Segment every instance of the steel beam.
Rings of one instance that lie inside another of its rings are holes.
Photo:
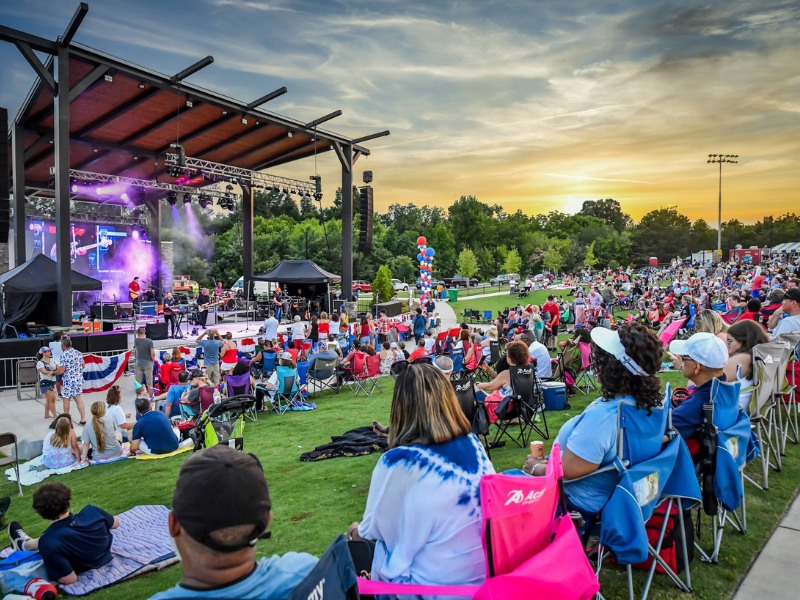
[[[28,149],[23,151],[22,158],[23,156],[23,161],[27,161],[34,156],[53,139],[51,135],[41,135]]]
[[[15,252],[16,266],[23,264],[27,259],[26,245],[25,210],[25,178],[24,155],[24,130],[20,125],[15,123],[12,130],[12,145],[13,161],[12,165],[14,208]]]
[[[318,125],[328,121],[341,115],[343,111],[339,110],[330,113],[306,124],[306,128],[311,129],[315,129]]]
[[[70,103],[77,99],[80,95],[104,81],[103,77],[110,69],[104,65],[100,65],[96,67],[88,74],[70,89],[69,99]]]
[[[241,132],[197,152],[193,153],[197,158],[201,158],[216,151],[239,141],[263,129],[269,125],[266,123],[259,123]]]
[[[351,165],[350,161],[345,160],[344,153],[342,147],[338,142],[334,142],[333,146],[336,154],[339,160],[342,165],[343,169],[351,169]]]
[[[343,155],[340,159],[342,167],[342,280],[341,285],[342,297],[349,302],[352,298],[353,274],[353,184],[352,167],[353,147],[351,143],[343,146]]]
[[[107,156],[112,151],[108,150],[103,150],[96,153],[95,152],[92,156],[77,164],[72,166],[73,169],[78,170],[83,170]]]
[[[287,93],[288,89],[284,86],[252,102],[247,105],[247,109],[251,110],[268,102],[275,98]]]
[[[277,162],[288,157],[292,157],[295,153],[300,152],[312,147],[320,141],[318,140],[312,140],[296,147],[285,151],[273,157],[268,161],[253,168],[256,171],[281,163]]]
[[[70,144],[69,119],[69,49],[65,47],[58,47],[57,69],[58,81],[64,83],[59,94],[55,95],[55,134],[54,141],[55,163],[55,209],[57,256],[56,282],[57,286],[57,310],[59,326],[70,326],[72,322],[72,292],[70,230],[70,191],[69,166]]]
[[[225,159],[226,163],[232,163],[242,159],[251,154],[258,152],[275,145],[286,139],[285,133],[282,133],[256,148],[252,148],[239,153],[231,157]]]
[[[192,107],[186,109],[179,113],[178,112],[167,115],[128,136],[119,142],[120,144],[125,145],[130,144],[152,133],[167,124],[187,114],[203,105],[203,103],[199,101],[194,101]]]
[[[88,4],[84,2],[80,2],[79,6],[73,16],[64,33],[59,40],[60,47],[68,47],[86,15],[89,9]]]
[[[365,142],[374,139],[390,135],[390,130],[384,130],[386,131],[379,132],[358,138],[353,140],[353,144],[357,144]]]
[[[239,181],[242,191],[242,202],[243,224],[242,228],[243,258],[243,271],[245,299],[249,303],[250,295],[250,286],[254,273],[254,254],[253,231],[254,226],[253,215],[253,198],[251,182],[241,180]]]
[[[58,50],[58,44],[50,40],[14,29],[6,26],[0,25],[0,40],[11,43],[22,42],[34,50],[53,55],[57,54]]]
[[[214,57],[209,55],[193,64],[177,74],[170,79],[171,84],[176,84],[195,73],[208,66],[214,62]]]
[[[79,138],[72,136],[72,142],[91,146],[108,150],[124,152],[141,157],[154,158],[158,158],[159,153],[147,149],[129,145],[124,145],[106,140],[87,136]],[[25,167],[30,168],[50,157],[54,149],[51,149],[47,152],[43,153],[27,162]],[[38,127],[26,130],[32,131],[42,136],[52,135],[54,130]]]
[[[56,81],[28,44],[22,41],[14,41],[16,46],[30,65],[41,79],[48,85],[54,95],[58,93]]]

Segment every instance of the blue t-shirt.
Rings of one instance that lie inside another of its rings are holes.
[[[110,530],[114,522],[114,517],[105,511],[95,506],[87,505],[78,514],[70,514],[67,518],[51,523],[39,540],[39,550],[50,580],[57,580],[70,575],[73,571],[77,574],[103,566],[111,560],[110,550],[112,541]]]
[[[672,411],[672,422],[673,426],[685,440],[697,432],[702,425],[703,421],[703,405],[710,400],[711,388],[713,380],[711,380],[694,389],[691,394]],[[724,373],[719,379],[725,381]]]
[[[168,390],[166,400],[166,405],[171,403],[170,414],[166,416],[170,418],[174,416],[180,416],[180,406],[179,406],[181,395],[192,385],[188,383],[184,385],[173,384]]]
[[[426,320],[424,316],[419,314],[414,317],[413,324],[413,328],[415,335],[420,335],[424,333],[427,324]]]
[[[153,454],[166,454],[174,451],[178,449],[178,439],[173,431],[169,418],[163,413],[159,411],[147,411],[134,425],[132,437],[133,440],[143,439]]]
[[[198,346],[202,347],[204,352],[203,357],[204,365],[215,365],[220,363],[220,350],[223,345],[223,341],[204,339],[198,342]]]
[[[563,453],[567,448],[578,457],[590,463],[599,464],[601,469],[611,464],[616,457],[617,428],[617,415],[619,402],[625,400],[636,402],[630,395],[606,400],[599,398],[590,404],[581,415],[572,418],[561,427],[557,439]],[[591,475],[576,481],[564,481],[566,493],[571,503],[583,511],[590,513],[599,513],[603,508],[616,487],[619,477],[615,469],[607,472]]]
[[[178,585],[163,592],[155,594],[149,600],[166,600],[176,598],[227,598],[268,600],[286,598],[289,594],[311,571],[319,560],[315,557],[306,553],[289,552],[281,556],[264,557],[257,562],[255,570],[248,577],[231,585],[208,589],[198,590]]]

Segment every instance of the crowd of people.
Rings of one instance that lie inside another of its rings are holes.
[[[665,323],[636,317],[613,328],[600,326],[604,315],[593,312],[618,302],[623,291],[634,305],[660,302],[674,318],[695,318],[690,337],[670,342],[668,350],[674,366],[685,376],[689,394],[672,408],[672,425],[692,451],[703,425],[703,404],[708,401],[714,381],[741,381],[744,391],[752,379],[752,349],[784,333],[800,331],[800,290],[795,279],[796,263],[743,272],[738,265],[679,268],[672,274],[658,271],[631,278],[629,273],[614,273],[586,293],[573,287],[571,304],[551,294],[545,304],[510,307],[481,333],[463,323],[454,350],[462,350],[467,369],[487,368],[492,380],[474,385],[478,402],[495,405],[511,394],[510,368],[533,365],[540,380],[552,377],[553,359],[545,342],[556,342],[565,305],[580,326],[573,339],[591,344],[593,370],[601,395],[561,427],[556,439],[561,448],[567,509],[590,519],[601,513],[617,484],[617,472],[606,468],[617,459],[618,406],[630,402],[645,419],[666,402],[659,377],[665,348],[657,334]],[[311,369],[316,361],[334,360],[345,369],[361,354],[380,357],[381,372],[396,374],[388,427],[375,423],[375,430],[388,438],[388,448],[375,465],[362,518],[345,529],[347,540],[369,540],[375,545],[370,577],[382,581],[428,585],[479,585],[485,576],[478,488],[481,477],[495,470],[457,399],[450,378],[454,363],[447,354],[439,355],[429,328],[429,313],[420,308],[411,322],[412,352],[388,340],[380,322],[366,318],[358,324],[357,343],[344,355],[328,317],[297,326],[294,337],[315,340],[315,351],[307,357]],[[284,598],[315,566],[317,558],[300,552],[256,559],[256,543],[269,536],[272,502],[262,466],[257,457],[220,445],[198,452],[184,462],[175,485],[168,530],[184,563],[181,583],[152,597],[156,600],[183,597],[216,597],[222,589],[227,597]],[[55,465],[84,460],[89,452],[98,457],[114,457],[125,434],[139,447],[158,452],[170,451],[166,433],[174,406],[184,404],[202,387],[220,383],[207,372],[178,370],[178,379],[162,397],[164,412],[153,409],[146,391],[135,403],[139,419],[132,425],[119,408],[118,390],[91,406],[92,419],[79,443],[68,414],[57,415],[46,440],[46,459]],[[15,549],[40,550],[51,579],[68,584],[81,572],[106,563],[111,531],[119,522],[99,508],[88,505],[75,516],[69,512],[71,493],[65,485],[43,484],[34,495],[34,510],[51,524],[39,540],[29,538],[19,523],[10,523],[9,534]],[[296,365],[298,347],[279,348],[278,331],[265,322],[266,339],[260,339],[254,362],[275,350],[280,365]],[[197,339],[207,356],[224,356],[225,339],[213,328]],[[548,459],[529,455],[520,466],[526,476],[544,476]],[[490,366],[480,360],[501,337],[507,341],[503,357]],[[64,369],[44,351],[40,372],[54,380]],[[740,408],[747,412],[750,398],[743,391]]]

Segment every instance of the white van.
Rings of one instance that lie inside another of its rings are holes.
[[[278,286],[277,282],[254,281],[251,290],[256,296],[263,294],[270,294]],[[243,292],[244,284],[244,278],[240,277],[232,287],[230,291],[239,292]]]

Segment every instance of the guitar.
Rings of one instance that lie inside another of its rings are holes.
[[[198,305],[198,311],[201,312],[208,310],[208,308],[224,303],[220,301],[221,302],[215,302]]]
[[[141,292],[136,292],[129,289],[129,295],[130,299],[134,300],[138,299],[139,296]]]

